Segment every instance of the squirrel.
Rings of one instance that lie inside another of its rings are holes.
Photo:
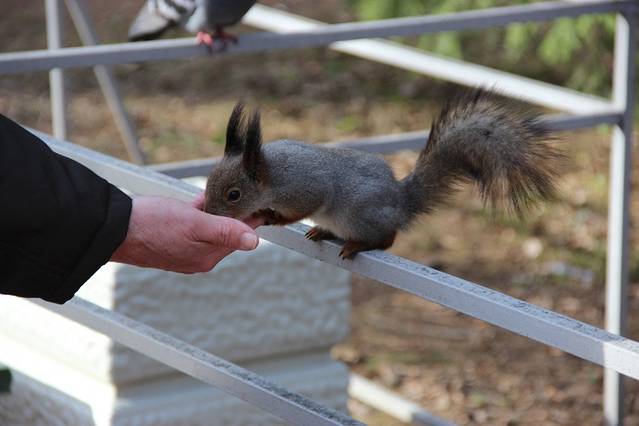
[[[345,241],[339,257],[351,260],[358,252],[375,249],[387,249],[392,245],[398,231],[405,230],[418,215],[431,212],[451,198],[462,182],[471,181],[477,182],[482,199],[498,207],[504,205],[519,216],[536,202],[553,198],[555,194],[556,160],[563,156],[550,143],[550,132],[537,115],[516,106],[511,102],[499,100],[493,93],[480,89],[465,92],[446,105],[432,125],[427,143],[419,155],[414,171],[403,179],[397,180],[387,163],[373,154],[340,147],[326,147],[282,139],[262,146],[259,112],[246,118],[242,102],[236,105],[229,119],[223,161],[212,170],[206,185],[204,210],[208,213],[242,219],[259,216],[268,225],[285,225],[310,217],[317,225],[306,232],[306,237],[315,241],[338,238]]]

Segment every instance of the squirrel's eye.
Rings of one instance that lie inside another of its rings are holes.
[[[227,200],[233,202],[237,201],[240,199],[241,195],[240,190],[236,188],[233,188],[227,191]]]

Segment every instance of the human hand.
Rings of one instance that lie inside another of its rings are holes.
[[[253,228],[262,224],[258,219],[247,223],[230,218],[211,215],[201,211],[203,203],[203,194],[200,194],[190,205],[170,198],[141,196],[133,198],[132,210],[126,238],[111,257],[111,261],[184,273],[208,272],[220,261],[235,250],[253,250],[258,245],[258,238]]]

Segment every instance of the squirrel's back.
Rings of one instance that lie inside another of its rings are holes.
[[[330,229],[342,238],[347,239],[363,233],[355,223],[362,223],[363,230],[371,228],[365,221],[371,207],[377,211],[394,211],[393,215],[384,215],[384,219],[390,227],[401,228],[407,223],[408,218],[405,214],[406,195],[401,185],[395,178],[391,169],[384,160],[372,154],[345,148],[327,147],[290,141],[278,141],[265,145],[264,152],[270,175],[269,180],[276,198],[275,204],[291,206],[300,200],[304,203],[317,197],[321,200],[320,207],[310,216],[315,222]],[[305,193],[306,197],[297,196],[286,198],[292,193],[296,194]],[[291,181],[291,176],[299,177],[297,181]]]
[[[538,117],[511,102],[501,100],[489,93],[477,90],[450,102],[433,123],[429,139],[419,156],[414,171],[400,182],[396,180],[390,168],[381,158],[365,152],[289,141],[278,141],[262,146],[259,114],[254,113],[250,119],[245,119],[242,105],[238,103],[229,120],[224,161],[211,172],[207,183],[206,212],[239,218],[260,217],[270,224],[288,224],[310,216],[318,225],[309,231],[308,237],[315,240],[339,237],[346,241],[341,256],[348,259],[361,251],[379,248],[384,249],[392,244],[398,231],[405,229],[418,214],[432,211],[452,196],[459,184],[469,180],[477,183],[483,197],[494,204],[504,203],[518,214],[538,199],[549,199],[554,193],[555,161],[562,156],[547,142],[549,130]]]
[[[392,171],[383,159],[369,153],[343,148],[322,146],[287,140],[281,140],[264,145],[263,149],[266,161],[274,166],[270,170],[275,180],[274,187],[287,183],[281,180],[290,180],[290,175],[301,176],[306,180],[310,180],[330,176],[334,184],[344,183],[354,179],[376,181],[395,181]]]

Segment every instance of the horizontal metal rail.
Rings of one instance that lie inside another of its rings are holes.
[[[394,134],[327,143],[323,146],[345,147],[373,153],[388,154],[402,150],[420,150],[425,144],[429,136],[429,131],[418,131]],[[565,131],[592,127],[603,124],[618,124],[623,114],[622,112],[604,112],[572,116],[568,115],[554,115],[545,117],[548,127],[554,131]],[[214,165],[220,161],[220,157],[212,157],[198,159],[164,163],[148,166],[152,169],[176,178],[182,178],[208,175]]]
[[[639,379],[639,343],[504,294],[382,251],[361,252],[353,261],[339,259],[340,244],[327,241],[318,243],[308,240],[303,236],[309,228],[301,223],[285,227],[259,227],[259,235],[267,240],[320,260],[368,277],[505,329],[564,351],[633,378]],[[192,199],[200,190],[192,186],[159,173],[118,160],[66,142],[61,142],[41,133],[36,133],[56,151],[81,162],[111,182],[137,193],[169,196],[187,201]]]
[[[32,298],[33,303],[106,335],[115,341],[217,388],[241,399],[295,425],[363,425],[341,413],[323,406],[303,396],[290,391],[238,366],[118,313],[103,308],[78,297],[75,297],[64,305],[53,304]]]
[[[296,49],[323,46],[340,41],[376,37],[409,36],[436,32],[487,28],[517,22],[545,21],[563,17],[576,17],[584,14],[633,11],[637,3],[627,0],[611,2],[607,0],[586,0],[579,2],[565,0],[469,11],[456,13],[329,25],[304,32],[291,34],[253,33],[242,36],[239,44],[228,47],[225,54],[245,53],[281,49]],[[198,45],[194,38],[104,45],[99,46],[66,48],[51,52],[45,50],[0,54],[0,74],[4,74],[54,69],[139,62],[157,60],[170,60],[211,54],[206,47]]]
[[[414,132],[410,132],[363,138],[338,142],[331,142],[323,144],[323,146],[345,147],[368,152],[384,154],[396,152],[402,150],[418,150],[423,147],[429,135],[429,131],[418,131]],[[147,167],[158,172],[177,178],[182,178],[208,175],[211,170],[221,159],[221,157],[211,157],[191,160],[154,164]]]
[[[361,253],[352,261],[341,260],[338,255],[342,246],[335,242],[326,241],[319,244],[308,240],[304,236],[310,227],[302,224],[292,224],[284,230],[276,227],[264,227],[259,229],[260,237],[327,263],[335,265],[428,300],[553,347],[639,380],[639,343],[605,331],[601,329],[479,285],[382,251],[372,251]]]
[[[468,86],[498,87],[501,93],[535,103],[542,106],[572,113],[587,113],[611,108],[611,102],[602,98],[544,82],[480,65],[439,55],[391,41],[366,39],[333,43],[329,47],[333,50],[409,71]],[[321,27],[326,27],[326,23],[289,13],[273,8],[257,4],[245,16],[242,22],[254,27],[278,33],[290,33],[310,30]]]

